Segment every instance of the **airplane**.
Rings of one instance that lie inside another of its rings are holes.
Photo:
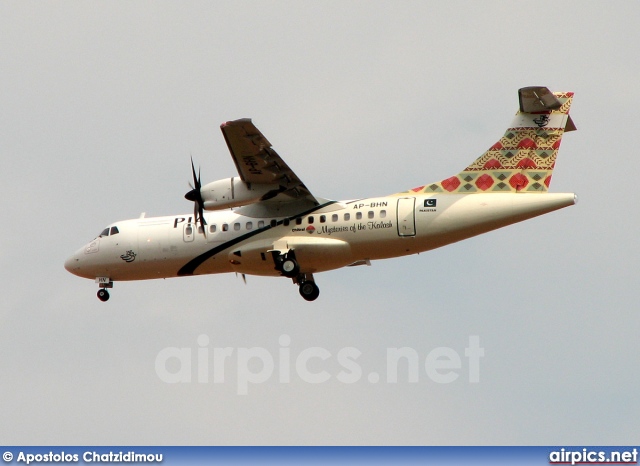
[[[98,299],[107,301],[114,282],[234,272],[241,275],[282,276],[292,280],[305,300],[312,301],[320,296],[314,274],[347,266],[371,265],[371,261],[403,256],[428,251],[575,204],[578,197],[572,193],[549,193],[548,189],[563,133],[577,129],[569,114],[573,92],[551,92],[547,87],[534,86],[518,89],[519,109],[503,137],[461,172],[448,178],[391,195],[342,201],[324,199],[313,194],[276,152],[271,144],[248,118],[222,123],[221,129],[239,175],[203,185],[191,159],[192,188],[184,197],[195,204],[193,213],[147,218],[143,213],[140,218],[115,222],[66,260],[64,266],[71,274],[94,280],[98,285]]]

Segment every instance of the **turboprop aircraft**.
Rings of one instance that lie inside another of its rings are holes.
[[[577,201],[574,193],[548,193],[557,154],[563,134],[576,129],[569,115],[573,92],[550,92],[546,87],[534,86],[519,89],[519,111],[501,139],[461,172],[448,178],[392,195],[343,201],[328,200],[314,195],[276,152],[250,119],[231,120],[220,126],[239,175],[202,185],[191,160],[194,187],[184,197],[194,203],[194,213],[119,221],[105,227],[98,236],[67,259],[64,267],[73,274],[97,281],[99,300],[107,301],[114,282],[233,272],[245,274],[291,278],[304,300],[313,301],[320,295],[314,274],[347,266],[371,265],[371,261],[414,254],[443,246],[572,205]]]

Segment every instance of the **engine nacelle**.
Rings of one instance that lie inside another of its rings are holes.
[[[201,188],[201,192],[205,210],[218,210],[246,205],[273,197],[278,194],[279,190],[277,185],[268,184],[251,184],[250,187],[238,177],[233,177],[212,182],[205,185]]]

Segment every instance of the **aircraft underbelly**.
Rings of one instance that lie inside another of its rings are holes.
[[[315,273],[343,267],[353,262],[349,243],[338,239],[317,237],[292,236],[275,239],[259,240],[240,245],[236,248],[230,249],[227,257],[235,272],[257,275],[279,276],[280,272],[275,269],[274,265],[273,254],[283,254],[293,250],[296,259],[300,266],[301,273]]]

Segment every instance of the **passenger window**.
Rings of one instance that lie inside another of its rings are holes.
[[[261,219],[258,223],[258,228],[263,228],[265,226],[265,222],[262,220]]]
[[[285,227],[286,226],[289,226],[290,222],[290,220],[288,219],[284,219],[283,223]]]
[[[357,212],[356,215],[356,219],[360,220],[361,218],[362,220],[362,214],[361,212]]]
[[[277,222],[274,218],[270,223],[271,227],[275,227],[277,226]]]
[[[239,231],[241,228],[241,227],[240,223],[234,223],[234,229],[235,231]]]
[[[246,229],[248,230],[252,230],[253,228],[253,223],[251,222],[247,222],[246,225]]]
[[[333,214],[332,217],[332,222],[337,222],[339,217],[338,218],[338,214]]]
[[[380,213],[380,218],[385,218],[386,216],[386,210],[381,210]]]
[[[109,236],[109,230],[110,232],[109,228],[105,228],[100,234],[100,235],[98,236],[103,237]]]
[[[313,216],[309,216],[308,219],[308,224],[313,224],[314,222],[314,218]]]
[[[227,230],[228,232],[229,226],[229,225],[225,223],[225,224],[222,225],[222,231],[226,232]]]
[[[326,221],[326,217],[325,215],[321,215],[319,221],[320,219],[320,223],[325,223]]]
[[[302,223],[302,218],[296,218],[296,225],[301,225]]]
[[[345,213],[344,215],[344,219],[345,221],[349,221],[350,219],[350,215],[349,213]]]
[[[217,225],[213,224],[209,226],[209,232],[211,233],[215,233],[216,231],[216,226]]]
[[[199,225],[197,229],[199,234],[202,234],[203,232],[203,227]]]
[[[185,231],[186,235],[188,235],[189,236],[193,234],[193,229],[191,225],[187,225]]]
[[[119,231],[117,227],[115,226],[113,227],[111,227],[110,231],[110,235],[114,235],[119,233]]]
[[[369,219],[373,219],[374,217],[374,213],[373,211],[369,211],[368,213],[368,217]]]

